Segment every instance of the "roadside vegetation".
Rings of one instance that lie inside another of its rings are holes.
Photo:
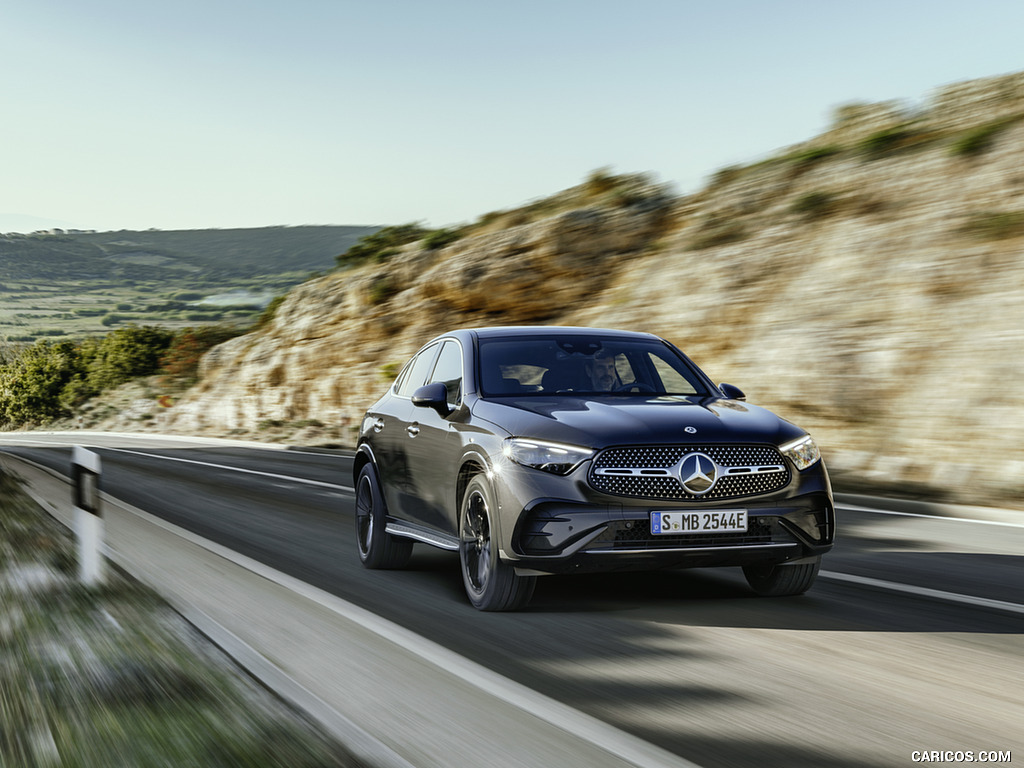
[[[22,492],[11,476],[0,472],[0,693],[0,765],[75,768],[172,766],[324,768],[361,765],[303,716],[258,684],[162,601],[158,595],[116,569],[108,568],[107,583],[98,589],[81,586],[76,579],[75,545],[71,535]]]
[[[228,326],[190,327],[175,331],[154,327],[133,325],[112,331],[101,339],[86,339],[81,341],[41,339],[28,346],[7,348],[0,360],[0,429],[42,425],[68,415],[89,399],[136,378],[159,375],[162,386],[168,392],[178,391],[195,383],[200,357],[210,348],[242,333],[244,329]]]

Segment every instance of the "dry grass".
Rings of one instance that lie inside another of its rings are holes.
[[[360,765],[302,716],[252,680],[152,592],[113,568],[104,587],[90,590],[75,581],[74,543],[68,532],[33,503],[10,477],[0,473],[0,680],[0,766],[82,768],[165,766],[321,768]]]

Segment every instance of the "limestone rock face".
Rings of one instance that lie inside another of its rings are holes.
[[[753,402],[770,407],[816,434],[831,465],[869,475],[930,483],[978,502],[1024,489],[1024,73],[942,88],[928,106],[912,114],[888,103],[841,109],[830,131],[758,165],[723,172],[700,194],[678,198],[638,176],[589,198],[578,188],[505,217],[507,227],[483,221],[463,238],[437,251],[415,243],[387,261],[315,279],[291,292],[268,327],[215,348],[204,360],[200,385],[156,420],[153,428],[219,433],[257,430],[261,421],[316,421],[353,427],[410,355],[435,334],[454,327],[527,323],[581,325],[648,330],[671,339],[717,380],[739,385]]]

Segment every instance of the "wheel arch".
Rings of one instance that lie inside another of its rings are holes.
[[[472,478],[480,474],[487,474],[488,470],[485,460],[479,454],[471,453],[465,457],[460,465],[457,477],[456,484],[455,502],[457,510],[461,510],[462,504],[466,489]]]
[[[371,449],[365,443],[357,448],[353,463],[352,475],[353,487],[358,481],[359,475],[363,467],[368,464],[372,464],[377,465]]]

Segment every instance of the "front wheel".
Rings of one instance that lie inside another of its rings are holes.
[[[744,566],[743,572],[750,586],[758,595],[771,597],[788,596],[803,594],[813,585],[820,568],[820,557],[811,562],[792,565],[760,566]]]
[[[470,601],[475,608],[485,611],[512,611],[524,607],[532,597],[537,577],[516,575],[513,567],[500,560],[498,553],[498,543],[492,536],[492,516],[496,510],[490,489],[483,477],[478,475],[468,483],[460,508],[460,542],[459,547],[461,567],[465,589]]]
[[[386,514],[382,494],[375,467],[368,463],[360,471],[356,485],[355,521],[357,545],[360,559],[363,565],[370,569],[395,569],[403,567],[408,561],[411,555],[413,545],[412,541],[395,537],[386,532]]]

